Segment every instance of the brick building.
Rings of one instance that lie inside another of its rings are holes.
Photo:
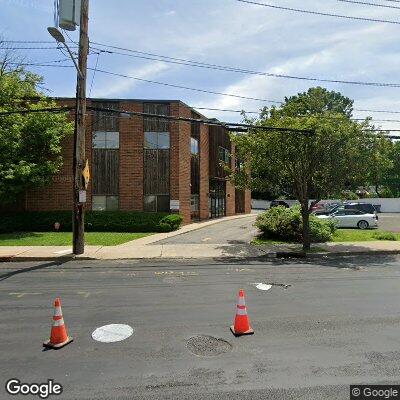
[[[89,161],[91,173],[91,180],[88,187],[86,209],[99,210],[118,210],[151,212],[158,211],[179,211],[183,216],[185,224],[193,220],[200,220],[251,212],[251,198],[250,191],[237,190],[226,178],[226,174],[219,161],[225,161],[235,166],[235,149],[229,138],[228,131],[222,126],[186,121],[177,121],[139,116],[132,116],[128,118],[124,114],[94,110],[98,108],[198,119],[206,118],[177,99],[169,101],[89,99],[86,126],[86,157]],[[26,193],[24,209],[28,211],[72,210],[72,160],[73,138],[68,136],[63,143],[63,166],[48,187],[32,190]],[[73,107],[75,99],[57,99],[60,104]]]

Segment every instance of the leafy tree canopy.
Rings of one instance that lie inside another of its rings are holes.
[[[65,135],[70,134],[73,130],[73,125],[69,122],[65,113],[59,114],[48,112],[41,113],[14,114],[6,116],[0,116],[0,202],[12,202],[27,189],[42,186],[50,182],[53,174],[57,173],[62,164],[61,149],[61,142]],[[38,88],[42,82],[42,77],[20,68],[8,69],[6,59],[2,60],[0,54],[0,112],[8,111],[59,107],[55,102],[45,97]]]
[[[252,122],[264,128],[274,127],[313,131],[314,135],[310,136],[299,132],[280,132],[262,129],[256,129],[245,135],[234,137],[240,158],[247,160],[247,167],[231,175],[237,185],[246,185],[258,191],[279,191],[299,200],[302,207],[305,249],[309,248],[308,223],[310,211],[309,200],[322,198],[340,194],[343,189],[368,183],[374,158],[373,153],[378,136],[371,132],[370,120],[359,123],[350,119],[353,102],[339,93],[334,92],[318,87],[285,99],[283,106],[263,110],[259,119]],[[251,170],[251,175],[246,173]]]

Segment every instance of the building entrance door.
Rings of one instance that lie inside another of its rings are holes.
[[[222,217],[226,215],[226,180],[210,180],[210,191],[209,206],[209,210],[210,218],[217,218]]]

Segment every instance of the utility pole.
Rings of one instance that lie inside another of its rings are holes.
[[[89,45],[88,30],[88,22],[89,0],[81,0],[80,28],[79,49],[78,64],[80,73],[77,74],[75,123],[74,138],[73,173],[74,178],[73,187],[73,254],[79,255],[84,253],[84,204],[86,201],[86,189],[82,173],[85,166],[85,126],[86,104],[86,89],[87,61]]]

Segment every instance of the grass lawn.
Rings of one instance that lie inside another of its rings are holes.
[[[355,242],[368,241],[387,240],[388,235],[393,238],[390,240],[400,240],[400,233],[393,233],[377,230],[370,229],[372,230],[346,229],[338,229],[335,234],[332,241],[335,242]],[[258,245],[267,244],[286,244],[290,242],[279,241],[271,239],[265,239],[257,237],[258,238],[253,239],[252,244]]]
[[[335,234],[333,238],[333,242],[347,242],[368,241],[385,240],[384,238],[386,234],[393,235],[396,240],[400,240],[400,233],[390,233],[374,229],[367,230],[351,229],[338,229]]]
[[[68,232],[26,232],[20,233],[0,234],[0,246],[72,246],[72,233]],[[85,232],[85,244],[92,245],[113,246],[144,237],[153,234],[151,233],[129,233],[107,232]]]

